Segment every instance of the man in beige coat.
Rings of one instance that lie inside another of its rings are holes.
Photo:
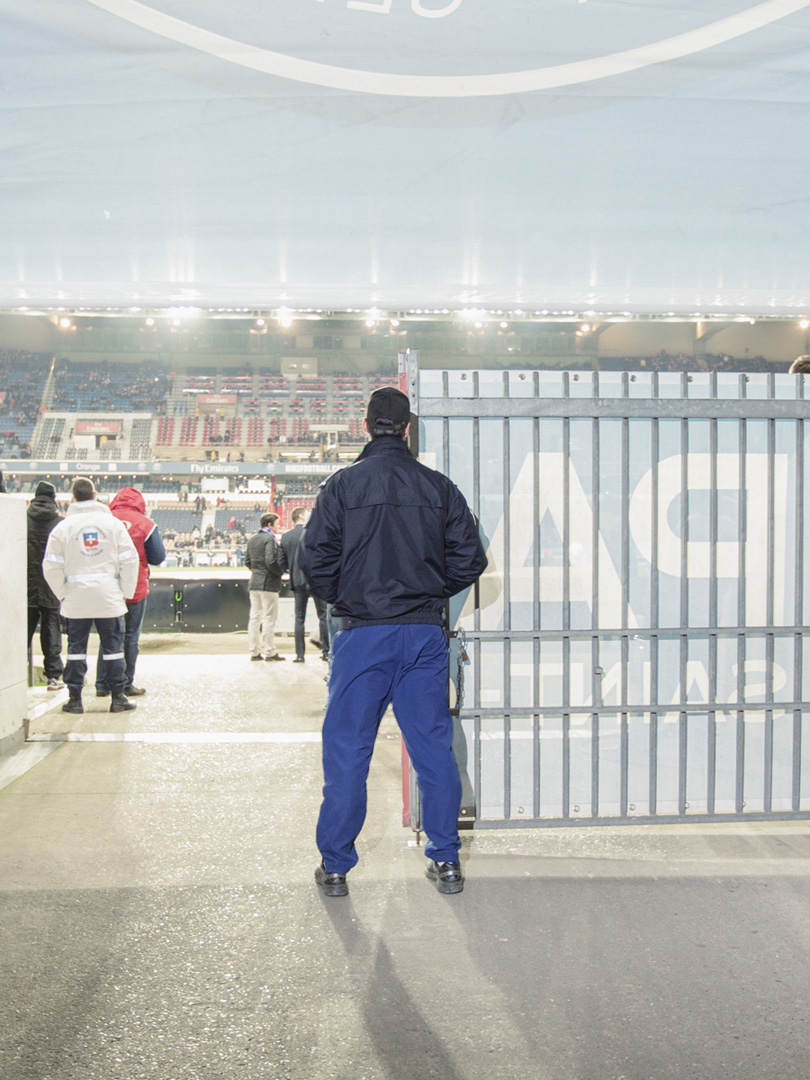
[[[81,698],[87,667],[87,645],[91,628],[95,623],[106,667],[106,677],[112,692],[111,712],[129,711],[136,707],[124,694],[126,679],[123,648],[124,618],[127,609],[125,597],[133,595],[137,583],[139,563],[138,554],[124,524],[113,516],[108,507],[97,501],[95,488],[90,478],[78,477],[72,485],[73,500],[64,519],[50,533],[43,560],[43,573],[46,581],[60,602],[68,638],[67,658],[63,679],[69,690],[69,700],[63,706],[63,712],[78,713],[84,712]]]

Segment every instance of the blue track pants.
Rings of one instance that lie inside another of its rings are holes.
[[[366,782],[376,736],[383,715],[390,702],[418,777],[424,825],[429,841],[424,854],[438,861],[457,861],[460,844],[457,827],[461,800],[461,784],[452,746],[452,721],[447,704],[448,652],[445,634],[439,626],[410,624],[360,627],[338,632],[333,639],[328,701],[323,729],[324,788],[316,839],[327,872],[347,873],[358,861],[355,842],[365,819],[367,805]]]

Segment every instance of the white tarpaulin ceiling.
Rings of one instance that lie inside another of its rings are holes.
[[[0,0],[0,306],[183,304],[387,309],[485,307],[693,313],[805,314],[810,308],[810,3],[774,0],[756,5],[734,0],[267,0]]]

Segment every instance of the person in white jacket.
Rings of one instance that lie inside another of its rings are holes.
[[[137,707],[123,693],[126,683],[123,643],[126,597],[133,595],[137,584],[139,561],[137,551],[123,523],[113,516],[108,507],[97,501],[95,488],[90,478],[78,477],[72,485],[73,500],[64,519],[50,533],[43,560],[43,574],[49,586],[61,603],[60,609],[66,625],[68,645],[63,679],[69,690],[69,700],[62,707],[65,712],[80,713],[84,711],[81,698],[87,667],[87,647],[91,626],[95,624],[106,666],[106,677],[112,691],[111,712],[129,711]]]

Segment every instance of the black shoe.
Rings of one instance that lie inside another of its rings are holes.
[[[68,713],[74,713],[79,714],[84,712],[81,696],[71,694],[67,702],[62,705],[62,711]]]
[[[302,657],[296,656],[293,661],[293,663],[304,663],[305,661],[304,657]]]
[[[265,660],[269,662],[272,661],[285,661],[287,658],[278,653],[274,654],[275,655],[265,657]]]
[[[323,862],[315,869],[315,879],[317,884],[323,893],[327,896],[336,897],[348,895],[349,890],[345,874],[333,873],[326,873]]]
[[[263,658],[261,654],[257,655],[251,655],[250,659],[252,660],[250,661],[261,661]]]
[[[96,689],[96,698],[105,698],[110,696],[110,691],[106,690]]]
[[[145,689],[137,687],[133,685],[128,685],[123,692],[126,696],[130,697],[135,696],[141,696],[146,693]]]
[[[123,692],[114,692],[112,696],[112,700],[110,708],[110,713],[115,713],[127,711],[131,711],[137,708],[136,704],[129,701]]]
[[[436,886],[439,892],[445,894],[455,894],[463,891],[464,881],[459,862],[441,862],[431,861],[426,870],[426,875]]]
[[[329,661],[329,654],[327,653],[323,653],[322,655],[322,659],[325,663]]]

